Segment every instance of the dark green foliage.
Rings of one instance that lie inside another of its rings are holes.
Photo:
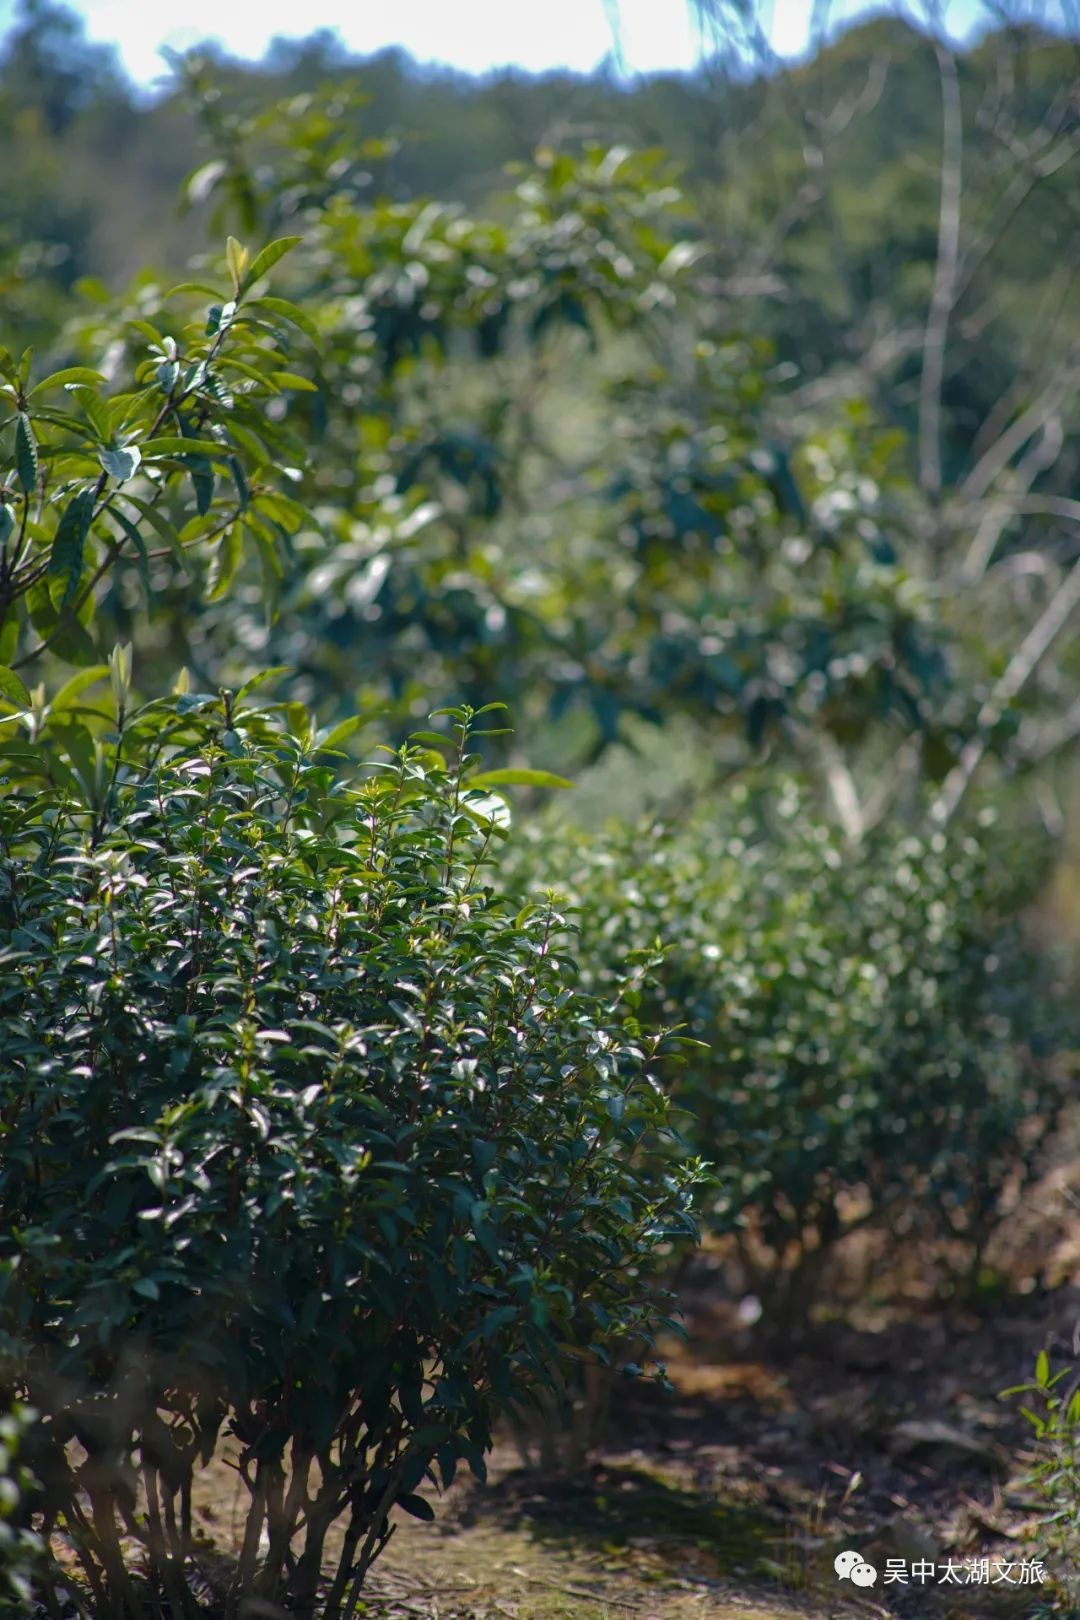
[[[469,754],[470,714],[450,715],[460,744],[451,763],[427,746],[388,755],[364,777],[340,781],[326,744],[233,702],[188,695],[122,719],[97,811],[64,793],[7,794],[0,809],[0,1033],[4,1151],[0,1180],[0,1351],[5,1372],[43,1414],[35,1442],[48,1526],[61,1523],[78,1548],[100,1615],[122,1613],[131,1580],[115,1544],[117,1517],[142,1541],[158,1591],[174,1594],[191,1552],[189,1479],[226,1427],[240,1441],[252,1508],[231,1604],[252,1593],[302,1608],[312,1598],[329,1523],[344,1512],[347,1539],[326,1614],[351,1614],[364,1571],[386,1539],[391,1506],[426,1516],[421,1490],[465,1462],[480,1474],[497,1412],[546,1388],[561,1355],[606,1359],[622,1336],[647,1333],[654,1303],[641,1271],[657,1248],[692,1230],[683,1193],[695,1171],[650,1172],[646,1149],[667,1132],[665,1103],[653,1076],[659,1042],[580,990],[563,920],[548,902],[512,908],[486,885],[507,812]],[[305,1550],[298,1563],[288,1552],[310,1486]],[[77,1436],[90,1460],[78,1469],[59,1448]]]
[[[281,569],[278,554],[304,515],[291,494],[290,466],[306,454],[284,421],[286,397],[315,385],[286,367],[305,317],[277,299],[268,308],[258,296],[266,273],[299,240],[293,236],[270,244],[250,261],[248,251],[230,237],[225,262],[230,283],[195,321],[176,319],[174,299],[215,293],[214,286],[175,288],[154,310],[164,331],[141,317],[113,320],[111,367],[127,346],[132,361],[122,389],[110,388],[102,371],[84,364],[40,372],[28,347],[18,360],[0,347],[0,468],[12,464],[3,486],[4,515],[0,535],[0,664],[17,671],[48,654],[67,663],[93,665],[100,653],[97,622],[102,590],[122,573],[135,600],[153,597],[155,563],[167,558],[190,569],[190,557],[210,558],[206,588],[211,597],[224,593],[247,548],[263,558],[267,611],[271,611]]]
[[[680,1024],[695,1042],[668,1077],[694,1145],[715,1170],[721,1194],[711,1211],[716,1230],[737,1234],[749,1280],[780,1329],[802,1319],[812,1304],[832,1245],[856,1223],[960,1245],[973,1275],[997,1222],[1003,1190],[1025,1184],[1039,1166],[1047,1130],[1068,1094],[1064,1004],[1055,1002],[1052,970],[1028,946],[1015,922],[1017,878],[1002,875],[1002,842],[987,835],[882,831],[856,850],[815,818],[804,794],[775,780],[757,795],[736,786],[727,805],[673,826],[614,831],[607,840],[545,828],[517,865],[530,882],[556,881],[582,917],[582,960],[598,988],[628,949],[665,952],[641,1014]]]

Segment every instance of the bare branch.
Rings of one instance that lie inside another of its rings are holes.
[[[940,824],[947,824],[959,806],[986,752],[991,734],[1009,705],[1029,679],[1080,601],[1080,563],[1079,559],[1068,572],[1042,615],[1026,636],[981,708],[973,735],[965,745],[956,764],[948,774],[930,813],[931,819]]]
[[[980,499],[988,491],[995,479],[1019,450],[1058,412],[1080,377],[1080,366],[1073,364],[1062,369],[1025,411],[1021,413],[984,453],[961,485],[961,494],[968,498]]]
[[[1042,762],[1075,740],[1080,734],[1080,698],[1077,698],[1057,720],[1041,728],[1025,752],[1027,760],[1033,764]]]
[[[1047,515],[1061,518],[1080,525],[1080,500],[1049,494],[1023,498],[1015,501],[1015,509],[1019,512],[1028,515]]]
[[[1027,494],[1038,475],[1058,459],[1064,440],[1064,432],[1059,415],[1053,415],[1046,423],[1041,434],[1017,467],[1014,482],[1014,490],[1005,493],[991,504],[981,521],[961,568],[960,575],[961,583],[970,584],[981,578],[989,566],[1001,536],[1010,519],[1021,509],[1018,504]],[[1080,502],[1075,505],[1080,513]]]

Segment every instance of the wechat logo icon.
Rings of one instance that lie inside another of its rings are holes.
[[[834,1568],[837,1575],[841,1580],[850,1579],[854,1585],[861,1587],[870,1587],[876,1582],[877,1574],[875,1567],[865,1561],[860,1553],[852,1550],[846,1550],[837,1555],[834,1561]]]

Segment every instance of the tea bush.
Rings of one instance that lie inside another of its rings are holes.
[[[14,1385],[41,1412],[32,1461],[42,1481],[45,1532],[60,1529],[78,1553],[96,1617],[133,1614],[146,1595],[189,1613],[193,1474],[232,1435],[250,1500],[242,1549],[224,1604],[228,1614],[253,1597],[307,1614],[316,1600],[329,1525],[345,1515],[344,1543],[320,1610],[333,1619],[355,1613],[366,1571],[391,1534],[391,1508],[431,1518],[424,1485],[449,1482],[462,1461],[481,1477],[497,1413],[553,1386],[560,1359],[608,1363],[620,1338],[647,1336],[658,1305],[643,1270],[657,1250],[693,1230],[687,1202],[695,1166],[652,1170],[649,1146],[669,1133],[667,1103],[654,1077],[660,1038],[581,990],[563,919],[550,901],[508,905],[486,878],[504,832],[508,806],[494,790],[522,773],[479,771],[466,710],[449,716],[459,744],[451,760],[430,734],[346,781],[335,771],[334,736],[312,734],[301,711],[254,712],[237,699],[186,694],[137,709],[101,744],[98,803],[24,783],[0,800],[0,1116],[4,1140],[0,1188],[0,1382]],[[122,1537],[134,1538],[149,1584],[141,1589]]]
[[[721,1192],[711,1214],[716,1229],[735,1234],[750,1284],[780,1330],[806,1316],[830,1249],[857,1221],[959,1242],[976,1273],[1008,1185],[1033,1173],[1045,1127],[1062,1100],[1064,1078],[1051,1053],[1063,1009],[1052,1000],[1049,969],[1022,940],[1010,881],[991,842],[976,832],[882,831],[856,851],[818,818],[797,787],[773,782],[758,797],[748,788],[734,789],[727,810],[698,813],[675,825],[612,829],[606,839],[546,827],[516,860],[530,881],[557,881],[582,918],[581,959],[598,990],[627,950],[663,950],[663,960],[643,1005],[643,1017],[661,1017],[701,1043],[670,1078],[694,1145],[716,1169]]]

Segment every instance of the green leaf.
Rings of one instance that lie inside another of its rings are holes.
[[[467,786],[471,788],[483,788],[505,786],[519,786],[556,789],[569,789],[575,785],[566,779],[549,772],[522,768],[501,768],[480,773],[468,778]]]
[[[276,371],[271,374],[273,382],[281,389],[304,392],[319,392],[318,385],[307,378],[295,373],[284,371]]]
[[[226,263],[233,285],[234,291],[238,296],[249,258],[248,250],[233,236],[229,236],[226,245]]]
[[[435,1514],[430,1504],[423,1498],[413,1493],[404,1493],[396,1499],[396,1505],[412,1516],[425,1522],[434,1522]]]
[[[0,697],[20,709],[29,709],[31,701],[29,694],[24,684],[18,675],[11,669],[0,666]]]
[[[206,457],[199,456],[189,459],[190,475],[198,513],[204,517],[213,503],[215,484],[213,465]]]
[[[354,715],[329,728],[325,728],[316,733],[315,746],[320,750],[333,750],[355,733],[365,722],[365,716]]]
[[[242,464],[236,456],[230,458],[229,465],[229,471],[233,479],[242,511],[246,511],[250,504],[250,493],[248,484]]]
[[[487,1218],[487,1205],[484,1200],[475,1200],[471,1207],[471,1225],[480,1245],[492,1260],[499,1260],[498,1244]]]
[[[141,462],[141,452],[138,446],[133,445],[125,448],[101,448],[98,452],[99,459],[105,471],[119,483],[127,481],[137,470]]]
[[[79,403],[99,440],[107,443],[113,435],[108,411],[103,401],[95,390],[82,384],[69,384],[66,389]]]
[[[61,614],[71,603],[77,593],[82,573],[85,543],[93,513],[94,499],[92,491],[85,491],[72,499],[62,514],[52,545],[48,567],[49,580],[55,583],[56,589],[50,584],[50,598]]]
[[[37,450],[29,418],[23,413],[19,413],[16,430],[15,447],[16,468],[20,483],[25,494],[32,495],[36,487],[38,468]]]
[[[148,322],[141,319],[131,319],[127,324],[139,332],[152,344],[160,348],[164,341],[161,333]]]
[[[1050,1364],[1046,1350],[1040,1350],[1036,1360],[1035,1375],[1036,1381],[1040,1388],[1045,1389],[1049,1383],[1050,1373]]]
[[[112,690],[118,714],[126,705],[131,691],[132,661],[132,643],[115,644],[110,654],[108,665]]]
[[[170,288],[164,295],[165,300],[175,296],[192,293],[205,294],[216,300],[220,301],[222,297],[220,290],[204,283],[193,281],[185,281]]]
[[[78,618],[69,617],[62,625],[54,623],[47,632],[42,628],[40,613],[35,627],[50,637],[50,651],[65,662],[78,665],[93,664],[99,656],[97,647]],[[88,598],[86,606],[93,606]]]
[[[518,1317],[520,1313],[518,1307],[511,1304],[496,1307],[487,1313],[481,1328],[481,1336],[486,1340],[490,1340],[497,1332],[513,1323]]]
[[[308,511],[299,503],[279,492],[271,492],[260,495],[255,503],[256,509],[270,517],[273,522],[290,534],[297,532],[310,518]]]
[[[0,547],[8,540],[14,529],[15,521],[13,509],[5,502],[0,502]]]
[[[89,368],[77,366],[59,370],[45,377],[30,390],[30,398],[46,390],[72,384],[85,384],[93,387],[103,384],[107,380],[102,374]]]
[[[275,264],[303,239],[299,236],[290,236],[276,239],[261,250],[244,273],[238,288],[238,293],[243,293],[270,270]]]
[[[213,555],[208,576],[206,601],[216,601],[225,596],[240,565],[243,555],[242,525],[237,523],[230,525]]]
[[[234,444],[246,453],[251,464],[249,471],[274,462],[276,458],[269,448],[258,435],[235,419],[229,422],[229,434]]]
[[[272,622],[275,615],[280,594],[280,582],[285,574],[272,537],[263,532],[260,526],[251,524],[248,528],[254,539],[261,566],[264,596],[264,605],[268,622]]]
[[[218,702],[218,697],[214,694],[196,693],[186,692],[179,695],[176,702],[177,713],[185,715],[196,712]]]
[[[239,705],[243,699],[265,684],[278,679],[281,675],[291,673],[291,665],[277,665],[261,670],[242,684],[235,694],[234,703],[234,711]]]
[[[52,741],[59,744],[61,755],[83,786],[88,801],[93,798],[98,754],[93,737],[87,727],[72,717],[65,721],[62,716],[59,724],[50,724],[50,736]]]
[[[126,501],[138,512],[178,558],[182,558],[184,552],[175,529],[152,504],[125,490],[120,498]],[[142,545],[141,540],[135,538],[134,532],[114,505],[109,510],[141,550]]]
[[[235,453],[228,447],[208,440],[166,436],[143,440],[139,447],[144,459],[152,459],[160,456],[181,457],[196,455],[202,455],[227,460]]]

